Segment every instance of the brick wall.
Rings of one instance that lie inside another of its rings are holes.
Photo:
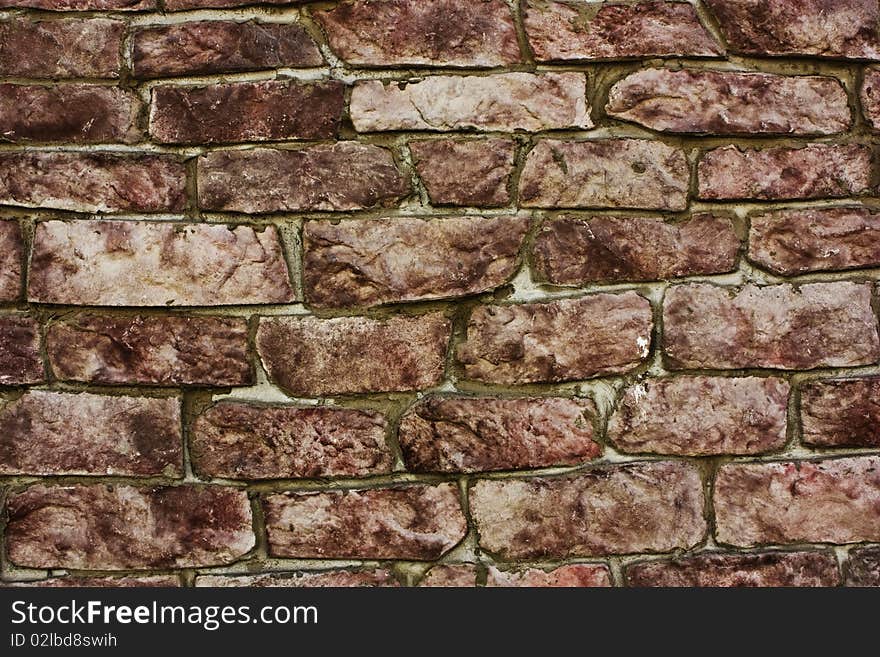
[[[862,585],[880,585],[880,379],[876,281],[880,270],[877,146],[880,110],[880,7],[876,0],[720,0],[611,4],[545,0],[271,0],[257,8],[242,0],[0,0],[0,490],[3,581],[47,585],[387,586]]]

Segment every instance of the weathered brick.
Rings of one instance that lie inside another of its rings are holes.
[[[356,477],[391,473],[394,459],[385,439],[387,424],[382,414],[358,410],[321,407],[258,406],[234,402],[221,402],[202,413],[194,422],[191,433],[191,455],[194,469],[202,476],[236,479],[309,478],[343,476]]]
[[[218,8],[237,7],[254,4],[255,0],[165,0],[164,7],[166,11],[174,11]],[[311,0],[259,0],[259,4],[270,5],[303,5]]]
[[[869,125],[875,129],[880,129],[880,69],[872,67],[865,70],[861,90],[860,96],[863,113]]]
[[[0,583],[0,587],[6,586],[11,587],[56,588],[109,588],[180,587],[180,582],[177,576],[170,576],[159,575],[155,576],[129,576],[107,577],[59,577],[42,580],[4,584]]]
[[[544,303],[495,306],[479,306],[472,312],[467,328],[467,339],[459,346],[458,357],[467,378],[489,383],[509,385],[543,382],[556,382],[583,379],[605,374],[623,373],[636,367],[648,356],[653,321],[649,301],[633,292],[621,294],[599,294]]]
[[[613,117],[637,123],[654,130],[681,133],[728,134],[766,134],[819,135],[843,132],[851,126],[852,119],[845,89],[839,80],[830,77],[810,76],[784,76],[762,73],[692,70],[645,69],[632,74],[615,84],[610,93],[606,112]]]
[[[88,19],[66,19],[47,21],[31,20],[24,18],[13,18],[0,22],[0,75],[15,77],[38,78],[118,78],[121,65],[121,53],[125,22],[100,18]]]
[[[782,448],[786,440],[786,421],[789,386],[787,382],[774,378],[729,378],[700,376],[648,379],[627,389],[609,423],[608,436],[618,450],[633,453],[641,452],[680,455],[751,454]]]
[[[430,568],[418,584],[421,587],[447,588],[458,587],[476,587],[477,572],[475,564],[442,564]]]
[[[818,543],[850,543],[880,540],[880,457],[868,456],[811,462],[737,463],[719,467],[714,488],[714,500],[717,540],[723,543],[742,546],[807,542]]]
[[[251,227],[200,224],[176,225],[170,222],[106,221],[48,221],[37,224],[30,269],[28,297],[33,302],[78,305],[137,306],[211,306],[237,304],[285,303],[294,299],[277,231],[273,225],[258,231]]]
[[[22,315],[0,315],[0,385],[20,385],[38,383],[45,379],[43,363],[40,353],[40,335],[38,323],[32,318]]]
[[[303,229],[303,280],[307,302],[318,307],[369,306],[398,302],[457,297],[485,292],[503,285],[514,275],[519,265],[518,255],[530,223],[527,217],[485,217],[474,216],[430,219],[400,217],[343,221],[339,223],[308,221]]]
[[[323,64],[323,59],[315,43],[302,26],[297,24],[221,21],[195,21],[184,23],[137,29],[132,36],[133,49],[132,53],[133,75],[139,78],[228,73],[287,67],[315,67]]]
[[[397,316],[384,320],[356,317],[321,319],[313,317],[266,317],[261,319],[257,335],[257,348],[270,379],[295,396],[311,397],[332,394],[418,390],[433,387],[442,380],[446,350],[451,332],[451,322],[440,312],[415,317]]]
[[[817,381],[806,384],[802,389],[800,398],[801,404],[802,442],[821,447],[880,447],[880,377],[865,377],[853,379],[837,379]]]
[[[495,207],[507,205],[511,199],[508,185],[513,170],[516,144],[510,139],[445,139],[413,141],[409,143],[416,171],[424,184],[432,204],[486,207]]]
[[[547,571],[535,568],[520,570],[503,571],[493,566],[489,566],[486,587],[521,587],[540,588],[605,587],[612,587],[611,574],[607,566],[595,564],[573,564],[563,566]]]
[[[783,210],[751,217],[751,230],[749,240],[749,258],[755,263],[781,275],[793,275],[814,271],[839,270],[880,266],[880,215],[865,208],[833,208],[823,209]]]
[[[541,140],[529,153],[520,179],[520,200],[523,207],[610,208],[627,208],[673,210],[686,209],[690,175],[688,162],[683,151],[659,142],[634,139],[601,139],[585,141]]]
[[[558,285],[579,285],[600,281],[651,281],[686,276],[729,272],[736,268],[740,242],[729,218],[699,213],[683,223],[668,223],[661,218],[600,216],[587,218],[564,216],[548,220],[537,234],[533,249],[535,271],[539,279]]]
[[[150,155],[134,157],[107,153],[39,152],[0,153],[0,169],[5,173],[0,179],[0,203],[28,207],[40,207],[83,212],[110,212],[129,211],[140,212],[183,211],[185,203],[186,169],[175,157]]]
[[[596,414],[596,406],[588,399],[542,398],[506,398],[429,397],[418,402],[401,419],[398,436],[408,470],[419,472],[472,472],[547,467],[557,465],[573,465],[597,457],[602,449],[594,440],[592,421]]]
[[[713,57],[723,55],[723,50],[700,22],[692,5],[681,2],[640,2],[632,5],[616,4],[594,4],[537,0],[528,0],[523,6],[525,28],[530,46],[538,61],[548,61],[622,59],[645,57]]]
[[[656,462],[598,470],[572,477],[554,478],[487,480],[478,481],[470,491],[470,505],[483,549],[507,559],[542,557],[562,558],[566,557],[645,552],[663,552],[692,547],[703,538],[706,528],[703,512],[702,484],[696,470],[689,465],[673,462]]]
[[[134,122],[140,106],[136,97],[132,92],[118,88],[83,84],[63,84],[51,86],[0,84],[0,140],[14,142],[61,142],[84,143],[134,142],[141,136]]]
[[[848,586],[859,587],[880,587],[880,547],[867,547],[854,550],[850,552],[847,564],[847,573],[846,582]]]
[[[871,306],[871,289],[869,285],[850,282],[807,283],[796,289],[789,285],[758,287],[749,284],[740,290],[701,284],[676,286],[667,291],[664,306],[664,350],[668,364],[675,369],[734,369],[756,367],[778,369],[810,369],[820,367],[849,367],[874,363],[880,356],[876,319]]]
[[[709,151],[700,161],[698,167],[698,194],[700,198],[712,200],[735,200],[739,199],[780,200],[848,197],[868,193],[872,190],[872,154],[869,147],[853,144],[842,145],[811,144],[798,148],[781,147],[758,149],[742,149],[736,146],[727,146]]]
[[[8,522],[6,529],[6,542],[9,559],[15,564],[28,567],[112,570],[220,565],[233,562],[252,549],[255,543],[250,504],[246,492],[229,488],[184,486],[175,487],[139,488],[122,485],[80,485],[60,487],[34,485],[22,492],[11,494],[7,502]]]
[[[47,352],[52,369],[57,379],[104,384],[141,384],[171,386],[241,386],[253,383],[254,376],[248,355],[248,329],[246,319],[205,317],[171,317],[149,316],[119,317],[88,314],[78,314],[49,324],[46,333]]]
[[[770,552],[754,554],[705,554],[679,560],[646,562],[631,565],[625,568],[627,584],[633,587],[823,587],[838,586],[840,582],[837,561],[833,554],[825,552]]]
[[[180,423],[180,404],[178,399],[104,396],[86,393],[74,394],[33,390],[16,400],[0,406],[0,435],[5,436],[0,446],[0,475],[27,474],[37,475],[60,474],[95,474],[143,476],[157,475],[180,476],[184,473]]]
[[[156,0],[0,0],[0,8],[11,7],[20,7],[40,9],[50,11],[103,11],[107,10],[118,11],[140,11],[153,9],[157,7]]]
[[[476,3],[462,0],[352,0],[337,4],[334,8],[313,12],[327,34],[331,48],[342,59],[350,64],[364,66],[426,65],[431,66],[491,67],[513,64],[521,59],[512,12],[505,0],[486,0]]]
[[[377,80],[357,82],[352,92],[350,112],[353,125],[358,132],[409,130],[425,130],[442,131],[469,129],[504,131],[524,130],[532,132],[555,129],[592,127],[586,95],[586,79],[583,73],[537,73],[513,72],[486,76],[429,76],[422,79],[398,83],[388,83]]]
[[[877,27],[880,14],[876,0],[756,0],[707,0],[707,4],[717,19],[724,37],[733,51],[757,56],[804,55],[835,58],[880,59],[880,40]]]
[[[154,140],[164,143],[179,143],[190,144],[253,141],[279,141],[297,139],[327,139],[335,137],[342,114],[344,99],[344,85],[339,82],[304,83],[290,80],[272,80],[256,82],[241,82],[200,87],[165,85],[153,87],[150,117],[150,132]]]
[[[20,227],[17,221],[0,220],[0,303],[16,300],[21,296],[23,255],[24,249]]]
[[[384,489],[276,494],[267,496],[264,501],[270,554],[274,556],[306,558],[341,558],[433,560],[450,550],[466,535],[467,524],[461,509],[457,486],[451,482],[434,486],[422,485]]]
[[[198,576],[195,581],[195,587],[295,588],[316,588],[331,587],[336,588],[375,587],[398,587],[398,583],[388,570],[379,569],[370,571],[352,571],[344,570],[317,572],[306,572],[252,575],[210,575]]]
[[[198,159],[199,203],[205,209],[252,213],[305,210],[342,211],[392,205],[410,192],[410,182],[401,175],[389,151],[376,146],[347,141],[328,145],[320,145],[294,150],[256,149],[237,151],[215,151]]]

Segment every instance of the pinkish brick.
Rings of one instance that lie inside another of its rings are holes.
[[[846,567],[847,573],[846,586],[859,587],[880,587],[880,547],[866,547],[850,551]]]
[[[572,564],[563,566],[547,571],[535,568],[530,568],[522,570],[501,570],[493,566],[489,566],[488,573],[487,587],[508,587],[551,588],[612,587],[611,573],[607,566],[595,564]]]
[[[40,352],[40,332],[38,323],[33,319],[24,315],[11,314],[13,315],[0,315],[0,386],[34,384],[45,380],[44,366]]]
[[[460,588],[475,587],[477,582],[477,568],[475,564],[443,564],[432,567],[428,570],[420,581],[418,586],[432,588]]]
[[[21,230],[17,220],[0,220],[0,303],[13,301],[21,297],[22,279],[22,269],[24,249]]]
[[[131,576],[109,577],[74,577],[70,576],[24,582],[17,582],[5,585],[11,587],[56,588],[111,588],[180,587],[180,581],[178,577],[170,575],[157,575],[155,576]],[[0,587],[4,586],[0,582]]]
[[[880,69],[876,68],[869,68],[864,71],[864,74],[860,96],[863,113],[869,125],[876,130],[880,128]]]
[[[344,570],[317,572],[306,572],[251,575],[199,575],[195,581],[195,587],[236,587],[259,588],[353,588],[396,587],[400,585],[388,570],[352,571]]]
[[[13,7],[31,8],[49,11],[140,11],[155,9],[157,5],[155,0],[0,0],[0,8]]]

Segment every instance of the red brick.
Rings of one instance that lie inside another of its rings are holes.
[[[612,117],[634,122],[655,130],[674,133],[823,135],[839,133],[849,129],[852,119],[845,89],[839,80],[830,77],[810,76],[783,76],[764,73],[748,73],[721,71],[647,69],[629,75],[612,87],[606,111]]]
[[[279,150],[260,148],[238,151],[215,151],[198,159],[199,203],[203,209],[251,213],[294,211],[301,210],[342,211],[363,209],[379,205],[391,206],[410,193],[410,182],[402,176],[388,150],[372,145],[344,141],[329,145],[318,145],[295,150]]]
[[[248,330],[246,320],[209,317],[170,317],[148,316],[121,317],[87,314],[80,314],[49,324],[46,333],[48,358],[55,375],[58,379],[104,384],[239,386],[253,384],[253,373],[248,354]]]
[[[587,218],[564,216],[548,220],[536,236],[533,249],[534,267],[538,278],[556,285],[583,285],[593,282],[651,281],[686,276],[729,272],[736,268],[740,242],[729,218],[700,214],[680,223],[665,222],[662,218],[640,217],[608,217],[598,216]]]
[[[324,61],[315,43],[302,26],[297,24],[221,21],[193,21],[184,23],[137,29],[132,36],[133,49],[132,60],[134,77],[142,78],[238,72],[289,67],[319,67]]]
[[[833,554],[825,552],[769,552],[752,554],[718,554],[710,553],[673,561],[656,561],[634,564],[626,567],[627,585],[634,587],[825,587],[837,586],[841,583],[837,562]]]
[[[11,7],[19,7],[32,8],[50,11],[140,11],[153,9],[157,7],[156,0],[0,0],[0,8]]]
[[[338,570],[336,571],[288,573],[255,575],[199,575],[195,581],[195,587],[298,588],[317,588],[398,587],[398,583],[388,570],[358,571]]]
[[[719,454],[753,454],[779,449],[786,443],[786,422],[789,387],[787,382],[774,378],[672,377],[646,380],[627,389],[609,423],[608,436],[618,450],[633,453],[653,453],[697,456]]]
[[[819,447],[880,447],[880,376],[849,379],[833,379],[810,382],[803,386],[800,397],[802,432],[802,442]]]
[[[252,549],[255,543],[250,504],[245,492],[229,488],[184,486],[152,488],[138,488],[122,485],[81,485],[54,487],[37,484],[19,493],[12,493],[7,501],[6,545],[10,561],[16,565],[37,568],[65,568],[81,570],[115,570],[222,565],[233,562]]]
[[[417,485],[403,488],[275,494],[267,496],[264,501],[270,553],[274,556],[304,558],[344,558],[433,560],[450,550],[465,536],[467,523],[460,507],[459,496],[456,484],[444,483],[435,486]]]
[[[851,367],[875,363],[880,357],[877,324],[871,305],[871,289],[869,285],[850,282],[807,283],[796,289],[789,285],[759,287],[748,285],[739,290],[702,284],[676,286],[667,291],[664,304],[664,350],[668,364],[675,369],[738,369],[743,368],[810,369],[820,367]]]
[[[518,385],[528,383],[569,381],[625,372],[637,367],[649,354],[652,325],[651,307],[647,300],[632,291],[621,294],[599,294],[542,303],[514,305],[479,306],[474,309],[468,323],[466,340],[459,345],[457,356],[467,378],[487,383]]]
[[[466,0],[352,0],[340,3],[331,9],[312,12],[327,34],[331,48],[342,59],[351,65],[384,67],[402,65],[452,66],[461,67],[494,67],[517,63],[521,58],[512,12],[505,0],[484,0],[476,4]]]
[[[12,583],[5,585],[11,587],[65,588],[130,588],[153,587],[180,587],[180,582],[178,577],[170,575],[158,575],[154,576],[130,576],[108,577],[73,577],[69,576],[33,581]],[[0,582],[0,587],[5,586]]]
[[[261,319],[257,335],[257,348],[270,379],[295,396],[311,397],[338,394],[419,390],[435,386],[442,380],[446,350],[451,331],[451,322],[440,312],[414,317],[396,316],[386,320],[352,317],[321,319],[313,317],[267,317]]]
[[[807,461],[737,464],[725,465],[718,469],[714,489],[716,535],[719,542],[746,547],[762,544],[809,543],[854,543],[880,540],[880,456],[867,456],[812,462]]]
[[[602,449],[594,440],[592,421],[596,414],[595,405],[588,399],[543,398],[503,398],[429,397],[416,403],[401,419],[398,436],[408,470],[419,472],[473,472],[548,467],[556,465],[573,465],[597,457]]]
[[[876,130],[880,128],[880,69],[876,68],[869,68],[864,71],[860,97],[863,113],[868,124]]]
[[[607,566],[591,564],[572,564],[563,566],[547,571],[535,568],[530,568],[519,571],[503,571],[493,566],[489,566],[488,573],[487,587],[509,587],[552,588],[595,587],[612,587],[611,573]]]
[[[0,84],[0,134],[5,142],[66,142],[87,144],[137,141],[141,137],[135,122],[140,105],[133,92],[113,87],[79,84],[65,84],[50,86]]]
[[[9,385],[20,385],[38,383],[45,380],[44,368],[40,351],[40,335],[39,326],[35,320],[23,315],[0,315],[0,386]]]
[[[24,248],[20,227],[17,221],[0,220],[0,303],[17,300],[21,295]]]
[[[675,462],[657,462],[596,470],[570,477],[555,478],[479,480],[470,490],[470,508],[484,549],[505,559],[583,556],[648,552],[664,552],[692,547],[702,540],[706,530],[706,523],[703,517],[703,490],[698,472],[689,465]]]
[[[216,84],[202,87],[166,85],[153,87],[150,117],[150,132],[154,140],[164,143],[202,144],[253,141],[280,141],[298,139],[327,139],[335,137],[342,114],[344,85],[338,82],[307,83],[273,80],[269,81]]]
[[[351,409],[317,407],[259,406],[233,402],[220,402],[200,415],[193,424],[191,432],[191,455],[194,469],[202,476],[235,479],[308,478],[329,477],[358,477],[391,473],[394,459],[386,441],[387,424],[382,414]]]
[[[880,587],[880,547],[867,547],[850,551],[847,563],[847,575],[846,582],[848,586],[857,587]]]
[[[114,397],[85,393],[73,394],[33,390],[0,408],[0,433],[5,439],[0,445],[0,474],[10,475],[19,474],[45,475],[56,474],[76,474],[148,476],[153,475],[182,476],[183,472],[179,400],[170,398]]]
[[[0,23],[0,75],[14,77],[59,79],[64,78],[118,78],[121,65],[122,40],[126,23],[101,18],[87,19],[76,18],[47,21],[31,20],[24,18],[13,18]]]
[[[258,231],[252,227],[199,224],[177,225],[172,222],[109,221],[93,222],[46,221],[37,225],[30,267],[28,297],[32,302],[78,305],[133,306],[208,306],[250,304],[287,303],[294,298],[277,231],[273,225]]]
[[[320,307],[369,306],[390,303],[456,297],[487,292],[508,282],[519,267],[519,252],[530,223],[527,217],[473,217],[363,219],[333,223],[325,221],[308,221],[303,228],[303,278],[307,303]]]
[[[640,2],[632,5],[616,4],[600,4],[597,11],[593,4],[534,0],[528,0],[523,6],[525,28],[531,48],[537,61],[582,61],[624,59],[643,57],[711,57],[723,54],[723,50],[701,23],[692,5],[682,2]]]
[[[164,7],[166,11],[196,10],[201,9],[236,7],[244,6],[254,4],[255,0],[165,0]],[[286,5],[303,5],[311,0],[259,0],[259,4],[283,6]]]

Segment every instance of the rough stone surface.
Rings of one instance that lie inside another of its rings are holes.
[[[451,482],[434,486],[418,485],[400,488],[310,493],[293,493],[270,495],[264,501],[270,553],[274,556],[308,558],[341,558],[434,560],[449,550],[463,538],[467,530],[467,524],[461,509],[457,486]]]
[[[398,587],[398,583],[389,571],[380,569],[371,571],[349,571],[345,570],[318,572],[307,572],[236,576],[208,575],[196,577],[195,587],[236,587],[259,588],[315,588]]]
[[[710,200],[784,200],[845,197],[869,193],[872,189],[872,153],[870,147],[854,144],[838,145],[811,144],[799,148],[779,147],[759,149],[742,149],[736,146],[727,146],[709,151],[698,164],[698,196]]]
[[[868,547],[850,551],[847,566],[847,577],[846,581],[848,586],[865,587],[880,587],[880,547]]]
[[[198,144],[255,141],[278,141],[298,139],[329,139],[336,135],[344,104],[344,85],[339,82],[304,83],[290,80],[271,80],[256,82],[242,82],[195,87],[187,86],[162,85],[153,88],[150,118],[150,132],[154,140],[164,143]]]
[[[37,78],[118,78],[121,65],[121,50],[125,23],[101,18],[87,19],[65,19],[49,21],[40,21],[21,18],[11,18],[0,23],[0,75],[14,77]]]
[[[583,285],[594,282],[650,281],[686,276],[729,272],[736,268],[740,242],[729,218],[700,213],[685,222],[671,223],[660,218],[640,217],[595,217],[587,218],[564,216],[548,220],[536,236],[533,249],[535,271],[539,279],[558,285]]]
[[[880,18],[880,9],[876,0],[707,0],[707,4],[719,22],[724,38],[734,51],[756,56],[803,55],[836,58],[867,59],[880,59],[880,39],[878,35],[878,22]]]
[[[401,419],[398,436],[408,470],[419,472],[473,472],[548,467],[556,465],[574,465],[598,456],[602,448],[595,442],[592,421],[596,414],[595,405],[588,399],[545,398],[506,398],[429,397],[415,404]]]
[[[473,564],[443,564],[433,567],[427,572],[418,585],[422,587],[447,588],[454,588],[475,587],[477,575],[476,566]]]
[[[711,57],[723,54],[723,50],[701,23],[692,5],[681,2],[640,2],[636,4],[602,4],[597,7],[591,3],[560,2],[541,0],[528,0],[523,7],[525,28],[530,46],[538,61],[552,61],[607,60],[646,57]]]
[[[343,221],[339,223],[308,221],[303,229],[303,279],[306,302],[319,307],[350,306],[369,306],[398,302],[457,297],[489,291],[506,283],[515,273],[519,265],[518,255],[530,223],[528,217],[486,217],[472,216],[429,219],[400,217]]]
[[[741,368],[806,369],[821,367],[850,367],[875,363],[880,357],[876,318],[871,307],[871,289],[869,285],[851,282],[806,283],[797,290],[789,285],[759,287],[748,285],[738,291],[706,284],[676,286],[667,291],[664,304],[664,349],[668,364],[675,369],[737,369]]]
[[[352,92],[351,103],[351,116],[355,129],[359,132],[410,130],[446,131],[468,129],[503,131],[523,130],[533,132],[556,129],[592,127],[586,95],[586,79],[583,73],[541,73],[512,72],[486,76],[432,76],[404,83],[385,83],[378,80],[357,82]]]
[[[487,587],[571,588],[576,587],[610,587],[612,583],[610,571],[606,565],[590,564],[573,564],[559,567],[548,571],[540,569],[530,568],[519,571],[503,571],[493,566],[489,566],[488,572]]]
[[[445,139],[413,141],[409,143],[416,171],[424,184],[432,204],[465,206],[494,207],[507,205],[511,198],[508,185],[513,170],[516,144],[510,139]]]
[[[58,379],[104,384],[138,384],[170,386],[242,386],[254,383],[254,376],[248,353],[248,327],[245,319],[205,317],[170,317],[150,316],[118,317],[102,315],[80,314],[49,324],[46,332],[47,352],[52,369]]]
[[[11,587],[66,588],[128,588],[151,587],[180,587],[180,580],[175,576],[156,575],[158,576],[130,576],[108,577],[72,577],[68,576],[34,581],[9,583],[5,585]],[[0,587],[4,586],[1,582]]]
[[[61,84],[53,86],[8,84],[0,84],[0,141],[19,142],[67,142],[85,144],[135,141],[141,136],[134,123],[140,104],[132,92],[114,87],[80,84]]]
[[[0,386],[32,384],[41,382],[45,379],[43,363],[40,353],[40,335],[38,323],[33,319],[24,315],[0,315]]]
[[[315,43],[301,25],[253,22],[219,21],[197,21],[139,29],[134,32],[132,39],[132,60],[134,77],[141,78],[228,73],[287,67],[315,67],[323,64],[323,59]]]
[[[649,301],[633,292],[620,294],[600,294],[543,303],[496,306],[479,306],[472,312],[467,328],[467,338],[458,348],[458,361],[463,364],[465,377],[483,382],[509,385],[543,382],[556,382],[590,378],[598,375],[623,373],[634,368],[648,356],[653,322]]]
[[[354,0],[337,4],[334,8],[313,12],[327,34],[331,48],[342,59],[352,65],[382,67],[404,65],[491,67],[513,64],[521,59],[512,12],[505,0],[486,0],[476,3],[464,0]]]
[[[470,489],[470,505],[483,548],[505,559],[581,556],[646,552],[664,552],[691,547],[701,541],[707,528],[703,515],[703,493],[699,473],[686,463],[658,462],[609,468],[571,477],[491,480],[480,480]]]
[[[204,209],[252,213],[305,210],[342,211],[392,205],[410,192],[410,183],[400,173],[389,150],[371,145],[352,142],[341,142],[331,145],[319,145],[296,150],[255,149],[239,151],[216,151],[199,158],[198,168],[199,202]]]
[[[10,205],[47,208],[85,212],[112,212],[127,211],[140,212],[183,211],[185,202],[186,169],[174,156],[141,155],[136,157],[100,152],[79,153],[69,152],[0,152],[0,169],[5,173],[0,178],[0,203]]]
[[[13,7],[33,8],[51,11],[140,11],[154,9],[158,6],[155,0],[0,0],[0,8]]]
[[[34,302],[79,305],[136,306],[207,306],[290,302],[294,298],[277,231],[272,225],[258,232],[253,227],[198,224],[181,226],[168,222],[153,223],[112,221],[90,222],[46,221],[37,225],[30,268],[28,299]]]
[[[867,456],[815,462],[784,462],[723,465],[718,471],[714,488],[714,500],[717,540],[722,543],[743,546],[805,542],[818,543],[880,542],[880,456]]]
[[[254,4],[254,0],[165,0],[164,7],[166,11],[196,10],[202,9],[236,7]],[[259,4],[268,5],[299,5],[304,4],[310,0],[260,0]]]
[[[836,379],[811,382],[802,387],[800,398],[801,404],[802,442],[821,447],[880,447],[880,377],[866,377],[853,379]]]
[[[787,382],[774,378],[728,378],[699,376],[650,379],[626,389],[608,427],[608,436],[618,450],[631,453],[653,453],[697,456],[719,454],[754,454],[782,448],[786,441],[786,422],[789,387]]]
[[[116,475],[147,476],[154,475],[183,476],[179,400],[171,398],[113,397],[86,393],[76,394],[31,390],[17,400],[0,405],[0,435],[5,436],[0,446],[0,474],[9,475],[20,474],[43,475],[51,474]]]
[[[523,207],[608,208],[630,208],[672,210],[686,209],[690,174],[688,162],[683,151],[659,142],[634,139],[600,139],[587,141],[542,140],[529,152],[520,180],[520,202]]]
[[[207,410],[194,421],[191,433],[191,456],[194,469],[200,476],[239,479],[357,477],[391,473],[394,459],[385,439],[387,424],[382,414],[351,409],[312,407],[259,406],[233,402],[221,402]]]
[[[233,562],[252,549],[255,543],[250,505],[245,492],[228,488],[184,486],[152,488],[138,488],[122,485],[82,485],[53,487],[37,484],[20,493],[12,493],[7,501],[8,523],[6,530],[8,557],[12,563],[26,567],[113,570],[221,565]]]
[[[16,300],[21,296],[22,278],[22,269],[24,250],[21,231],[18,222],[13,220],[9,221],[0,220],[0,303]]]
[[[880,215],[864,208],[835,208],[825,209],[783,210],[751,217],[751,230],[749,238],[749,256],[752,261],[775,273],[788,276],[814,271],[839,270],[880,266]]]
[[[852,119],[845,89],[836,78],[815,76],[782,76],[773,74],[694,70],[645,69],[632,74],[615,84],[610,93],[606,112],[613,117],[637,123],[658,131],[682,133],[729,134],[763,134],[822,135],[843,132],[851,126]]]
[[[626,568],[627,585],[634,587],[827,587],[840,585],[840,577],[836,559],[833,554],[825,552],[771,552],[767,553],[737,555],[709,554],[673,561],[656,561],[634,564]]]
[[[361,317],[344,317],[332,319],[285,317],[270,317],[261,319],[257,335],[257,349],[270,378],[295,396],[311,397],[332,394],[418,390],[435,386],[442,380],[446,350],[451,331],[451,322],[440,312],[414,317],[396,316],[386,320],[378,320]]]
[[[860,95],[863,113],[869,125],[875,129],[880,129],[880,69],[876,68],[869,68],[864,71],[863,76],[863,82]]]

